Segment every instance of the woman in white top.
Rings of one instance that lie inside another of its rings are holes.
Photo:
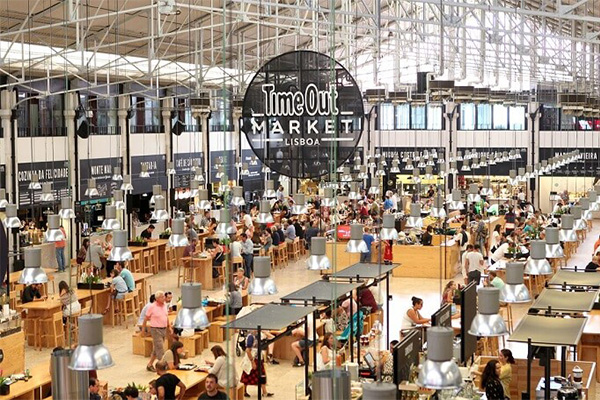
[[[492,233],[491,240],[490,252],[493,253],[497,248],[500,242],[500,240],[501,236],[500,231],[502,227],[499,223],[498,225],[496,225]]]
[[[228,358],[222,347],[217,344],[210,349],[216,361],[205,360],[205,363],[212,367],[206,371],[209,373],[214,373],[217,377],[219,386],[225,388],[231,387],[235,388],[238,383],[238,378],[236,374],[235,366],[233,357]]]
[[[423,318],[419,312],[423,306],[423,300],[417,297],[412,296],[412,307],[403,315],[402,319],[401,330],[410,329],[416,325],[420,325],[425,324],[430,322],[430,318]]]
[[[334,336],[330,333],[326,333],[323,337],[323,342],[321,347],[317,355],[317,371],[332,369],[334,364],[333,353],[334,340]]]

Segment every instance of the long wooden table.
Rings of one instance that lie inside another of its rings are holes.
[[[202,289],[213,290],[214,288],[212,273],[212,258],[208,257],[199,257],[196,256],[192,257],[182,257],[183,266],[186,271],[184,271],[184,282],[188,282],[190,281],[188,277],[191,277],[191,280],[196,283],[202,283]]]
[[[0,396],[0,400],[8,400],[12,399],[27,400],[35,400],[44,399],[50,396],[51,392],[51,378],[49,364],[47,363],[43,363],[37,365],[30,370],[31,377],[27,382],[23,381],[18,381],[10,385],[10,394],[5,396]]]
[[[9,274],[10,291],[22,289],[27,285],[17,283],[23,271],[17,271]],[[53,282],[55,278],[53,274],[57,271],[52,268],[43,268],[44,272],[47,274],[49,282],[45,284],[43,284],[42,295],[47,295],[49,292],[47,287],[48,283]]]

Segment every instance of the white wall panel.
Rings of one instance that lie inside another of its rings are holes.
[[[74,151],[74,149],[69,150],[67,147],[68,142],[66,137],[40,137],[36,138],[16,138],[16,153],[17,163],[25,163],[35,161],[39,162],[41,161],[64,160],[68,159],[67,155],[69,151]]]
[[[111,158],[121,157],[120,144],[120,136],[116,135],[92,135],[87,139],[78,138],[78,155],[79,159],[88,159]]]
[[[411,130],[404,130],[400,131],[376,131],[371,134],[371,142],[373,146],[392,147],[447,147],[446,133],[438,130],[434,131],[427,131],[421,130],[417,131]],[[367,134],[363,133],[366,139]]]
[[[159,133],[157,134],[132,134],[130,138],[130,153],[131,157],[136,156],[159,154],[165,154],[165,133]]]
[[[185,132],[178,136],[173,135],[172,149],[174,154],[179,153],[202,152],[202,142],[201,144],[202,132]]]
[[[235,146],[233,138],[234,132],[209,132],[210,147],[210,151],[212,152],[228,150],[235,150]]]
[[[550,148],[554,147],[558,148],[579,147],[577,148],[586,147],[600,147],[600,131],[544,131],[539,133],[539,147]]]
[[[3,138],[1,139],[0,140],[0,164],[5,164],[6,157],[5,154],[5,143],[8,144],[9,144],[9,142]]]
[[[457,147],[472,147],[476,148],[487,147],[517,147],[521,148],[528,147],[528,143],[530,142],[530,132],[524,131],[458,131],[458,134],[454,134]]]

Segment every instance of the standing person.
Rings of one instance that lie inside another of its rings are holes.
[[[465,271],[463,271],[463,275],[466,271],[466,275],[464,275],[465,281],[465,285],[473,281],[478,285],[480,281],[482,273],[484,273],[485,269],[484,264],[484,260],[483,256],[480,251],[479,244],[476,244],[471,251],[467,253],[466,258]]]
[[[512,365],[516,363],[511,350],[507,349],[503,349],[499,351],[498,360],[501,366],[501,371],[499,377],[501,383],[503,388],[505,398],[510,399],[510,384],[512,380]]]
[[[257,353],[258,342],[255,331],[251,331],[246,338],[246,343],[245,358],[242,362],[242,368],[243,370],[240,381],[244,384],[244,397],[250,397],[247,391],[247,385],[253,385],[260,386],[263,396],[268,397],[272,397],[273,393],[267,392],[266,385],[267,381],[266,376],[266,372],[264,366],[264,360],[261,360],[261,365],[258,364]]]
[[[159,376],[156,380],[157,400],[182,400],[186,390],[186,386],[182,383],[178,377],[168,372],[168,367],[167,363],[163,361],[156,362],[156,371]],[[175,396],[176,387],[180,388],[178,396]]]
[[[55,242],[55,251],[57,262],[58,268],[58,272],[64,272],[67,264],[65,255],[66,239],[66,233],[63,226],[61,224],[60,229],[63,235],[63,239]]]
[[[86,261],[91,262],[91,263],[95,269],[97,274],[99,274],[100,270],[103,268],[102,259],[105,255],[103,248],[99,241],[95,241],[90,247],[86,254]]]
[[[242,222],[245,227],[245,228],[249,229],[253,227],[253,223],[251,215],[247,213],[248,212],[244,209],[242,209],[241,212],[240,222]]]
[[[246,276],[250,278],[253,272],[253,259],[254,245],[252,241],[245,232],[241,234],[242,241],[242,256],[244,261],[244,265]]]
[[[510,236],[514,230],[515,229],[516,217],[514,210],[512,206],[510,206],[507,213],[505,215],[505,231],[507,236]]]
[[[391,265],[393,261],[393,250],[392,252],[393,241],[391,240],[385,240],[381,242],[384,244],[384,257],[383,255],[385,265]]]
[[[495,252],[495,251],[499,245],[501,240],[501,233],[502,226],[498,223],[494,228],[493,233],[492,231],[491,242],[490,251],[491,253]]]
[[[476,235],[476,244],[478,244],[481,252],[484,258],[487,258],[486,244],[489,232],[488,228],[484,222],[481,215],[477,214],[475,218],[476,220],[475,237]]]
[[[501,368],[501,363],[497,360],[490,360],[486,365],[481,378],[481,389],[485,391],[487,399],[494,400],[504,400],[505,398],[503,387],[500,380]]]
[[[371,262],[371,247],[374,240],[373,236],[370,232],[370,228],[365,226],[363,236],[363,240],[366,244],[366,245],[368,252],[360,254],[360,262],[362,263],[366,263]]]
[[[241,241],[242,235],[237,235],[232,238],[232,241],[230,245],[230,255],[232,259],[238,257],[242,257],[242,255],[243,245]]]
[[[143,241],[149,242],[147,241],[152,241],[152,235],[155,229],[155,226],[152,224],[151,223],[148,227],[141,232],[140,237],[145,240]]]
[[[168,318],[168,311],[165,302],[165,295],[163,291],[157,291],[155,294],[155,302],[149,306],[142,327],[142,335],[144,335],[146,331],[146,326],[149,321],[150,323],[150,333],[153,340],[153,348],[150,360],[146,369],[149,371],[156,371],[153,364],[156,359],[162,359],[164,352],[164,341],[167,335],[167,331],[172,330]]]
[[[205,387],[206,391],[199,396],[197,400],[209,400],[213,399],[218,400],[230,400],[227,394],[218,390],[219,384],[219,380],[217,376],[213,373],[209,373],[206,377],[205,382]]]

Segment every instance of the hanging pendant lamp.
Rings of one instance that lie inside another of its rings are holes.
[[[587,225],[586,221],[582,218],[582,213],[583,215],[582,209],[580,205],[576,205],[571,207],[570,212],[573,217],[573,229],[577,231],[578,230],[587,230]]]
[[[215,234],[221,239],[228,239],[230,235],[234,235],[237,232],[235,227],[231,225],[231,220],[229,210],[225,208],[219,209],[219,215],[220,217],[218,226],[215,230]]]
[[[72,219],[76,218],[76,216],[71,204],[72,202],[71,197],[65,197],[61,199],[61,207],[58,215],[63,219]]]
[[[108,261],[123,262],[128,261],[133,259],[133,255],[127,246],[127,231],[123,230],[115,230],[112,232],[113,236],[113,247],[108,257]]]
[[[329,259],[326,255],[326,238],[314,236],[311,240],[310,256],[308,258],[306,262],[307,269],[312,270],[326,270],[331,268],[331,264]]]
[[[360,167],[360,171],[357,177],[357,178],[361,180],[365,180],[368,179],[369,176],[367,172],[367,168],[365,165],[361,165]]]
[[[499,298],[500,290],[494,287],[485,287],[478,290],[478,310],[477,314],[473,320],[468,333],[474,336],[485,337],[503,336],[509,332],[504,321],[503,317],[499,315]]]
[[[106,205],[105,208],[105,217],[102,224],[102,229],[108,230],[112,230],[121,229],[121,225],[118,219],[116,219],[117,213],[116,206],[112,205]]]
[[[267,180],[265,184],[265,191],[263,197],[267,199],[277,198],[277,195],[274,189],[274,181],[272,180]]]
[[[121,190],[126,191],[132,191],[134,190],[133,186],[131,182],[131,178],[129,175],[125,175],[124,174],[123,179],[121,186]]]
[[[57,242],[65,240],[65,236],[60,228],[60,216],[55,214],[48,216],[48,222],[47,224],[48,228],[44,235],[46,242]]]
[[[423,219],[421,216],[421,203],[411,203],[410,206],[410,215],[407,219],[405,227],[412,228],[421,229],[423,226]]]
[[[383,218],[382,224],[382,228],[380,232],[380,238],[383,240],[398,240],[398,232],[395,227],[396,220],[394,215],[390,214],[384,214],[382,220]]]
[[[4,209],[5,208],[7,204],[9,204],[6,198],[6,190],[3,188],[1,188],[0,191],[0,209]]]
[[[263,256],[254,257],[254,277],[251,281],[248,287],[248,294],[256,296],[271,295],[276,294],[278,291],[275,283],[271,276],[271,261],[270,257]]]
[[[453,210],[463,210],[464,208],[464,204],[462,200],[461,193],[460,189],[453,189],[451,193],[451,200],[448,204],[448,209]]]
[[[545,230],[545,235],[546,245],[545,258],[564,258],[564,253],[561,245],[559,242],[559,228],[551,227],[547,227]]]
[[[573,228],[574,222],[573,215],[567,214],[563,214],[561,217],[561,228],[559,232],[559,238],[561,242],[577,242],[578,240],[576,232]]]
[[[31,180],[28,186],[28,189],[31,190],[37,190],[41,189],[41,185],[39,181],[39,177],[37,173],[32,173],[31,178]]]
[[[351,224],[350,227],[351,231],[351,235],[350,239],[347,244],[346,248],[346,252],[351,253],[368,253],[368,249],[366,244],[363,239],[363,225],[359,224]]]
[[[109,351],[103,343],[103,316],[98,314],[86,314],[78,317],[79,336],[79,343],[72,355],[69,369],[80,371],[94,371],[109,368],[115,364]]]
[[[161,221],[165,221],[169,219],[169,214],[166,209],[166,199],[163,197],[158,197],[155,202],[154,209],[151,214],[151,218],[152,220]]]
[[[168,243],[170,247],[185,247],[189,245],[189,241],[184,233],[184,228],[185,220],[182,218],[177,218],[172,220],[171,229],[171,233]]]
[[[327,207],[333,207],[337,206],[337,199],[335,198],[334,189],[330,187],[327,187],[323,189],[324,195],[322,201],[322,206]]]
[[[139,175],[140,178],[149,178],[150,176],[150,175],[147,163],[146,165],[144,162],[141,166],[141,171]]]
[[[371,179],[371,185],[368,192],[370,194],[376,195],[380,194],[380,179],[377,177],[375,177]]]
[[[212,204],[209,200],[208,194],[208,190],[206,189],[199,189],[198,192],[199,208],[201,209],[208,210],[212,208]]]
[[[419,184],[421,183],[420,170],[419,168],[415,168],[414,170],[413,168],[412,179],[414,184]]]
[[[447,214],[444,208],[444,200],[442,196],[441,195],[437,195],[434,199],[433,206],[430,214],[432,217],[439,218],[446,218]]]
[[[96,181],[93,177],[87,180],[88,184],[84,194],[87,197],[94,197],[99,196],[99,193],[96,187]]]
[[[479,188],[477,184],[473,183],[469,185],[469,193],[467,197],[467,201],[471,203],[475,203],[480,201],[481,199],[480,195],[479,194]]]
[[[24,268],[18,280],[19,284],[27,285],[36,284],[43,284],[49,282],[48,276],[41,266],[41,247],[28,247],[24,249]]]
[[[6,228],[20,228],[21,224],[20,220],[17,215],[17,206],[13,204],[7,204],[5,207],[5,217],[3,221],[4,224]]]
[[[296,193],[293,198],[294,200],[294,204],[291,211],[293,215],[307,214],[308,213],[308,209],[306,203],[305,195],[301,193]]]
[[[244,199],[243,187],[241,186],[234,186],[233,189],[233,195],[231,200],[231,204],[235,206],[240,207],[246,205],[246,203]]]
[[[547,246],[546,241],[542,240],[532,240],[530,243],[530,256],[527,261],[525,267],[525,273],[529,275],[552,275],[553,271],[552,267],[548,261],[546,257],[546,250]]]
[[[493,196],[493,190],[491,186],[491,183],[489,178],[484,178],[483,182],[483,186],[481,190],[481,196],[487,196],[485,197]]]
[[[121,173],[121,168],[117,166],[115,166],[114,168],[113,166],[113,171],[112,180],[115,181],[122,181],[123,179],[123,177]]]
[[[42,187],[42,192],[40,197],[40,201],[43,202],[53,202],[55,199],[54,195],[52,191],[52,183],[48,182],[46,182],[41,185]]]
[[[271,213],[271,208],[269,200],[261,200],[260,202],[259,211],[260,211],[257,217],[257,222],[260,224],[267,224],[274,223],[274,221],[273,217]]]
[[[451,328],[443,327],[432,327],[427,329],[427,341],[428,345],[427,352],[427,358],[422,365],[418,375],[417,382],[418,386],[438,390],[459,388],[462,384],[462,376],[457,364],[453,359],[453,343],[454,333]]]
[[[183,283],[181,289],[181,295],[182,307],[178,312],[173,325],[175,329],[200,329],[202,330],[208,328],[210,324],[208,317],[202,305],[202,285],[199,283]]]
[[[506,282],[500,291],[499,299],[501,302],[514,304],[515,303],[526,303],[531,301],[531,296],[524,282],[524,268],[523,263],[507,263],[506,268]]]
[[[160,198],[165,199],[165,198],[162,191],[162,187],[159,183],[158,185],[152,185],[152,195],[149,202],[150,205],[154,205],[156,202],[156,200]]]

